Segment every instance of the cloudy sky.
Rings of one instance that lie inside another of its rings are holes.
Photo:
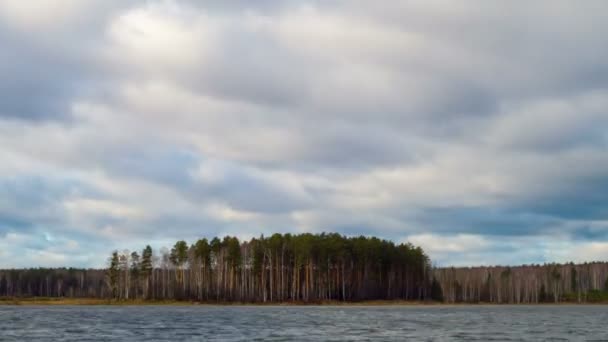
[[[276,0],[170,1],[1,0],[0,11],[0,267],[47,266],[103,266],[112,249],[139,249],[149,242],[155,249],[178,240],[229,234],[245,238],[276,232],[337,232],[349,235],[370,235],[422,245],[437,265],[513,264],[608,259],[608,61],[607,1],[280,1]]]

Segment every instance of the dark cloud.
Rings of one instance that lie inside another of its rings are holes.
[[[70,114],[70,101],[78,89],[76,84],[82,75],[78,75],[78,65],[69,66],[69,61],[59,59],[41,47],[33,46],[35,42],[30,42],[24,37],[15,37],[0,28],[0,38],[3,42],[5,52],[0,55],[0,72],[2,76],[0,83],[0,116],[23,119],[42,120],[49,118],[67,118]]]
[[[278,182],[276,182],[270,177],[261,176],[258,171],[252,173],[242,169],[238,165],[228,164],[224,164],[214,171],[219,173],[219,179],[208,182],[204,181],[198,183],[191,193],[195,199],[204,200],[217,200],[221,202],[225,202],[234,209],[252,212],[271,213],[282,213],[304,208],[310,207],[309,200],[305,194],[300,194],[294,193]],[[206,166],[204,162],[202,168],[203,173]]]
[[[181,150],[172,150],[162,146],[158,146],[155,148],[148,148],[144,150],[140,149],[127,151],[120,151],[115,155],[107,156],[107,160],[104,161],[104,169],[110,171],[112,175],[137,179],[143,179],[147,181],[163,184],[179,188],[193,187],[190,172],[196,168],[200,162],[200,157],[190,152]]]
[[[608,209],[605,204],[608,200],[608,177],[602,175],[589,178],[578,178],[564,179],[565,184],[557,185],[555,191],[551,191],[543,197],[535,197],[530,201],[526,201],[523,205],[523,207],[535,212],[567,220],[584,220],[599,221],[608,220]]]
[[[50,179],[40,176],[35,175],[31,176],[17,176],[0,181],[0,195],[3,199],[0,206],[0,234],[13,231],[20,232],[31,230],[39,226],[53,226],[65,221],[64,213],[60,207],[60,202],[71,195],[77,193],[86,193],[86,186],[80,186],[77,182],[67,179]]]
[[[434,232],[443,233],[457,232],[471,234],[477,234],[485,236],[493,236],[500,237],[536,235],[537,236],[545,234],[557,225],[561,223],[559,219],[533,212],[523,212],[488,206],[478,207],[463,207],[456,206],[447,208],[427,208],[417,215],[416,222],[419,222],[420,226],[427,228]]]
[[[66,23],[62,23],[61,18],[57,18],[55,23],[41,25],[39,16],[15,18],[0,21],[0,40],[3,46],[3,51],[0,55],[0,118],[7,117],[28,120],[65,120],[71,117],[71,104],[81,96],[94,94],[99,91],[106,78],[106,68],[98,64],[99,45],[103,43],[104,27],[109,19],[119,11],[127,9],[132,1],[108,1],[103,3],[84,2],[80,4],[87,12],[73,13]],[[20,6],[8,2],[0,10],[0,16],[11,17],[11,12],[8,8]],[[40,11],[49,4],[41,4]]]

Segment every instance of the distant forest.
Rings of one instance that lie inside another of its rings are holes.
[[[170,249],[155,251],[149,246],[140,251],[115,251],[109,256],[107,269],[24,269],[0,270],[0,297],[55,297],[157,300],[176,300],[210,302],[308,302],[381,300],[438,301],[450,303],[532,303],[555,302],[591,302],[608,301],[608,263],[600,262],[580,264],[553,264],[507,267],[433,268],[429,259],[422,249],[409,244],[398,244],[372,237],[347,237],[337,234],[276,234],[240,242],[236,237],[201,239],[190,245],[184,241],[179,241]]]
[[[527,265],[512,267],[502,267],[438,268],[433,271],[434,278],[431,284],[442,301],[452,303],[464,302],[471,303],[485,302],[490,303],[506,303],[517,304],[522,303],[577,302],[581,303],[598,302],[608,302],[608,262],[593,262],[581,264],[559,264]]]

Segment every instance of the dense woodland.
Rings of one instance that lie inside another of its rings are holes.
[[[431,271],[429,259],[420,248],[407,244],[399,244],[375,238],[359,237],[346,238],[338,234],[310,234],[290,235],[275,234],[267,238],[262,237],[240,242],[236,237],[201,239],[190,245],[184,241],[179,241],[169,250],[162,250],[156,253],[147,245],[141,252],[115,251],[109,259],[107,270],[41,269],[0,271],[0,296],[55,296],[161,300],[168,299],[203,301],[270,302],[296,301],[309,302],[338,300],[347,301],[382,299],[422,300],[427,299]]]
[[[48,297],[99,298],[119,300],[141,299],[148,300],[182,300],[208,302],[304,302],[382,300],[429,300],[449,302],[490,303],[590,302],[608,301],[608,263],[554,264],[507,267],[431,268],[429,259],[419,247],[366,237],[345,237],[338,234],[291,234],[267,236],[240,242],[236,237],[201,239],[190,245],[184,241],[179,241],[170,249],[155,251],[149,246],[140,251],[114,251],[109,258],[107,270],[60,269],[0,270],[0,297]]]

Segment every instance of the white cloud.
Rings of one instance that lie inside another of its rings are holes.
[[[127,205],[123,203],[117,203],[106,200],[102,200],[82,198],[78,198],[76,199],[69,199],[63,203],[70,215],[110,215],[110,216],[128,219],[139,219],[144,218],[145,213],[139,208]]]
[[[205,212],[210,216],[219,220],[231,222],[236,221],[250,221],[255,220],[259,218],[260,214],[254,212],[250,212],[238,210],[236,210],[225,205],[216,204],[212,204],[205,208]]]
[[[444,236],[433,234],[420,234],[418,235],[414,235],[408,236],[407,241],[409,241],[416,245],[420,246],[431,254],[436,253],[454,252],[461,253],[468,253],[482,250],[488,247],[489,243],[483,236],[467,234],[459,234],[452,236]]]
[[[149,75],[154,75],[160,72],[179,73],[194,69],[204,64],[206,56],[213,51],[216,38],[214,18],[185,9],[172,2],[150,3],[143,7],[133,9],[114,18],[109,25],[107,33],[110,42],[106,49],[109,58],[129,68],[140,69]]]
[[[9,0],[4,0],[0,5],[0,14],[3,18],[19,28],[25,30],[35,30],[39,33],[53,28],[68,24],[84,13],[86,9],[91,9],[91,1],[83,0],[60,0],[60,2],[51,0],[40,0],[33,2],[29,1]]]

